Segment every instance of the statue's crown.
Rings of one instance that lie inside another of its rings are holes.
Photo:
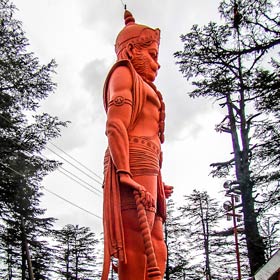
[[[153,29],[147,26],[135,23],[135,20],[132,14],[127,10],[125,10],[124,17],[125,23],[125,27],[121,30],[116,39],[115,49],[117,56],[129,43],[133,44],[144,43],[151,41],[156,41],[159,45],[160,39],[160,30],[158,29]]]

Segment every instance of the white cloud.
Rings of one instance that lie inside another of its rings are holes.
[[[62,131],[63,135],[55,143],[98,174],[102,174],[104,150],[106,146],[105,127],[105,114],[103,110],[102,97],[103,83],[109,69],[115,60],[114,45],[117,34],[124,27],[122,1],[115,1],[87,0],[12,0],[20,11],[16,14],[23,22],[23,26],[31,44],[30,48],[40,59],[41,63],[47,63],[54,57],[58,64],[56,80],[58,84],[56,93],[43,102],[43,110],[71,122],[68,128]],[[139,1],[123,0],[134,15],[137,22],[161,29],[161,41],[159,59],[162,66],[156,82],[157,87],[163,94],[167,109],[166,130],[166,142],[163,147],[164,151],[164,163],[163,174],[167,182],[176,186],[174,197],[180,197],[191,192],[193,188],[206,188],[215,192],[220,188],[219,184],[208,176],[210,163],[223,157],[228,147],[228,142],[214,131],[214,125],[220,116],[207,100],[192,100],[186,96],[191,86],[182,76],[175,64],[173,53],[183,48],[179,35],[187,32],[194,23],[202,24],[214,19],[219,19],[217,12],[218,0],[198,0],[192,3],[184,0],[169,1],[143,0]],[[102,199],[89,195],[76,184],[58,172],[46,177],[44,184],[53,191],[101,216]],[[100,221],[96,221],[93,217],[46,193],[43,202],[48,209],[48,214],[60,218],[59,224],[72,223],[82,223],[86,226],[101,225]],[[48,156],[56,157],[49,152]]]

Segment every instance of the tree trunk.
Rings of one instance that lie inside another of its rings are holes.
[[[77,252],[76,254],[76,258],[75,273],[75,279],[78,280],[78,267],[79,263],[78,265],[79,260]]]
[[[12,263],[12,254],[10,254],[10,249],[8,244],[7,256],[7,260],[8,272],[8,280],[12,280],[13,276]]]
[[[244,216],[244,222],[246,241],[251,274],[253,275],[265,262],[265,257],[264,245],[258,230],[257,219],[254,207],[253,188],[253,184],[251,180],[250,163],[249,155],[250,151],[248,133],[249,135],[250,124],[246,119],[245,107],[244,90],[241,57],[239,57],[239,80],[240,84],[239,97],[240,97],[238,114],[240,119],[240,138],[239,140],[237,129],[237,122],[230,94],[227,97],[227,102],[228,114],[230,122],[233,152],[234,152],[235,170],[236,179],[239,185],[241,191],[243,212]],[[240,146],[240,145],[242,145],[242,150]]]
[[[21,280],[25,280],[26,276],[25,278],[26,270],[26,259],[25,248],[23,239],[22,237],[21,246],[21,250],[22,254],[21,259]]]
[[[68,247],[66,255],[66,280],[70,280],[70,274],[69,269],[70,271],[69,267],[71,265],[69,264],[69,260],[70,250],[69,245],[68,243]]]
[[[205,258],[205,270],[206,278],[207,280],[211,280],[212,279],[211,274],[210,267],[209,248],[209,234],[208,225],[207,214],[205,218],[204,215],[202,202],[202,198],[200,195],[199,200],[200,210],[202,227],[203,231],[204,244]],[[206,202],[207,204],[207,201]],[[208,208],[208,205],[207,206]]]
[[[253,276],[259,268],[265,263],[265,257],[264,244],[259,232],[257,224],[257,220],[255,211],[254,206],[254,201],[252,195],[252,187],[250,183],[241,185],[242,195],[242,201],[244,218],[244,222],[246,241],[248,252],[249,261],[251,273]]]
[[[167,256],[166,267],[165,276],[165,280],[169,280],[170,279],[169,272],[169,261],[168,246],[168,234],[166,222],[164,226],[165,234],[165,240],[167,251]]]
[[[32,267],[31,256],[30,256],[28,244],[25,230],[25,226],[24,221],[22,216],[21,218],[22,235],[23,249],[24,253],[25,251],[25,258],[24,262],[27,261],[28,266],[28,270],[29,278],[30,280],[34,280],[33,270]],[[25,275],[25,270],[24,273]],[[25,279],[24,277],[23,279]]]

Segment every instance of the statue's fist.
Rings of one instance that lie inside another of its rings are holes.
[[[173,186],[170,186],[163,183],[165,196],[167,198],[169,198],[173,192]]]
[[[137,192],[139,192],[141,201],[144,206],[148,208],[154,208],[155,206],[155,201],[150,192],[149,192],[145,190],[143,190],[146,189],[142,186],[144,188],[144,189],[142,189]]]
[[[140,184],[133,180],[129,174],[125,173],[119,173],[120,184],[130,187],[139,193],[142,204],[148,207],[155,207],[155,201],[151,194],[151,193],[148,192],[144,186]]]

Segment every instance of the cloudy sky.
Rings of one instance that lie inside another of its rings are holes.
[[[55,93],[43,102],[40,110],[57,116],[62,120],[72,121],[62,132],[62,136],[51,143],[45,153],[45,157],[62,160],[64,169],[55,172],[45,178],[43,184],[47,189],[41,205],[47,209],[47,215],[58,218],[57,226],[62,226],[69,223],[89,227],[95,231],[102,231],[102,208],[101,181],[103,166],[103,156],[106,145],[104,130],[106,117],[103,109],[102,98],[102,88],[105,77],[115,60],[114,46],[115,38],[124,25],[123,20],[124,7],[121,0],[12,0],[18,9],[16,17],[23,22],[23,27],[30,42],[30,50],[34,52],[44,65],[54,58],[58,64],[57,73],[54,78],[58,85]],[[186,93],[191,90],[191,85],[180,73],[173,56],[174,52],[181,50],[183,46],[179,36],[188,32],[193,24],[206,24],[210,21],[219,21],[218,0],[198,0],[194,1],[178,0],[123,0],[127,7],[133,14],[137,22],[161,29],[161,43],[159,57],[161,68],[155,83],[163,95],[167,107],[166,132],[166,141],[163,146],[164,156],[163,172],[164,181],[175,188],[173,199],[179,203],[183,195],[188,194],[195,188],[199,190],[208,190],[212,196],[222,198],[222,181],[210,177],[210,163],[226,160],[230,146],[230,139],[214,131],[215,126],[222,118],[222,112],[212,100],[190,99]],[[72,203],[90,212],[75,207]]]

